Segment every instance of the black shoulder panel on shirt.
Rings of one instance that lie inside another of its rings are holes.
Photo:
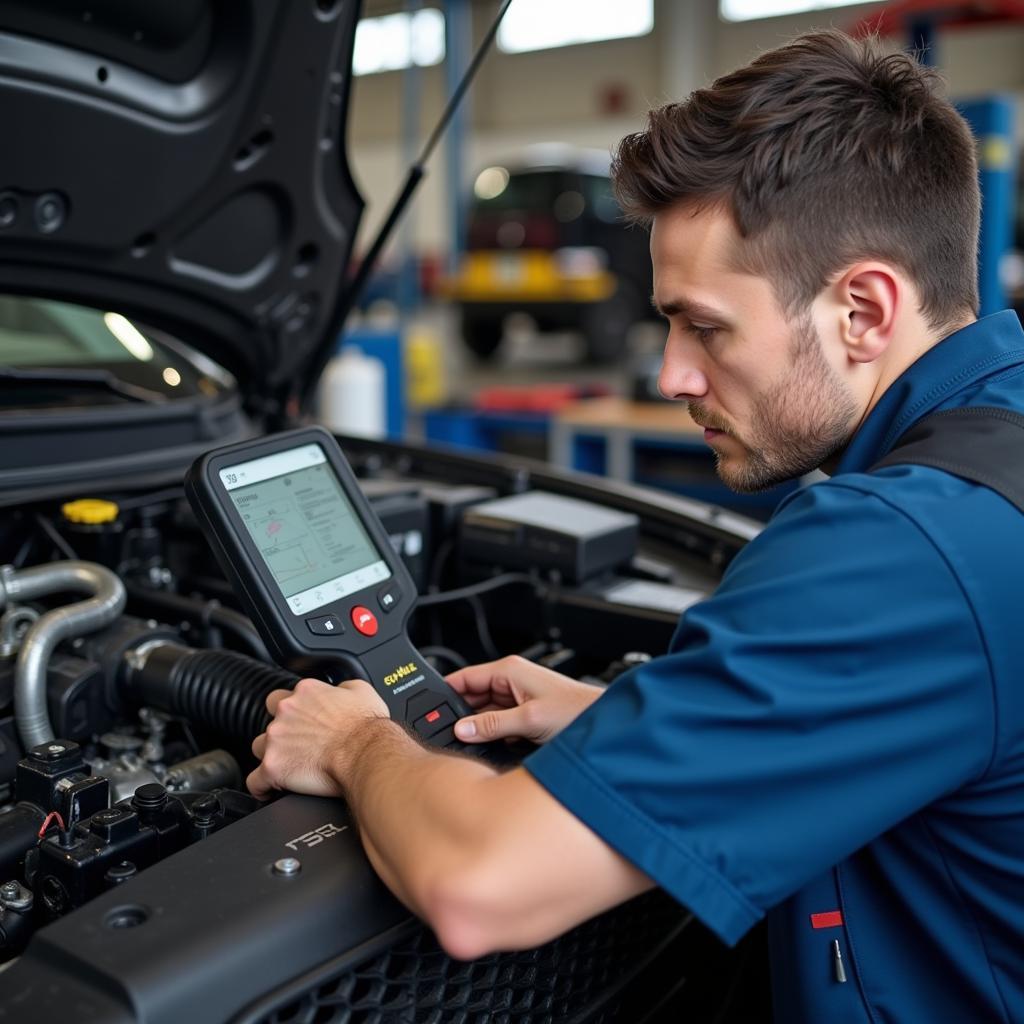
[[[872,466],[871,471],[893,465],[914,464],[936,468],[990,488],[1024,512],[1024,415],[999,407],[963,407],[936,413],[924,418],[899,438],[890,453]]]

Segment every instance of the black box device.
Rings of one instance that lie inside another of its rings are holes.
[[[465,558],[513,568],[535,568],[559,571],[567,582],[580,582],[629,560],[636,553],[639,523],[636,515],[607,509],[593,503],[539,491],[532,491],[475,505],[463,512],[460,534],[460,552]]]
[[[409,724],[432,745],[458,746],[451,726],[470,709],[413,647],[405,629],[417,595],[409,573],[395,552],[335,440],[322,428],[311,427],[237,444],[206,454],[192,465],[185,479],[185,492],[219,561],[275,660],[289,669],[336,682],[351,678],[367,679],[386,702],[392,718]]]

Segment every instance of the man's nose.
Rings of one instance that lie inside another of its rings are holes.
[[[658,378],[658,389],[662,396],[671,400],[687,400],[703,398],[708,392],[708,379],[690,352],[680,350],[683,346],[675,346],[671,339],[666,346],[662,365]]]

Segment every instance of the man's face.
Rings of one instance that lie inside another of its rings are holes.
[[[677,206],[656,216],[651,237],[655,302],[670,324],[658,386],[665,397],[687,402],[692,418],[705,428],[705,438],[716,454],[718,473],[727,486],[741,492],[759,491],[817,468],[844,447],[852,433],[860,412],[853,394],[843,379],[840,346],[829,354],[814,322],[813,310],[792,320],[783,313],[769,280],[736,270],[729,257],[742,242],[729,214],[717,208],[695,214],[689,208]]]

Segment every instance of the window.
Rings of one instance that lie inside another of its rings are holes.
[[[841,7],[864,2],[864,0],[720,0],[719,9],[721,18],[731,21],[741,21]]]
[[[560,47],[603,40],[644,35],[653,29],[653,0],[517,0],[509,9],[498,32],[498,46],[503,52],[514,53]]]
[[[411,13],[398,13],[386,16],[361,19],[357,25],[354,48],[353,73],[359,75],[404,69],[413,65],[426,66],[439,64],[445,57],[445,29],[444,16],[439,9],[427,8]]]

